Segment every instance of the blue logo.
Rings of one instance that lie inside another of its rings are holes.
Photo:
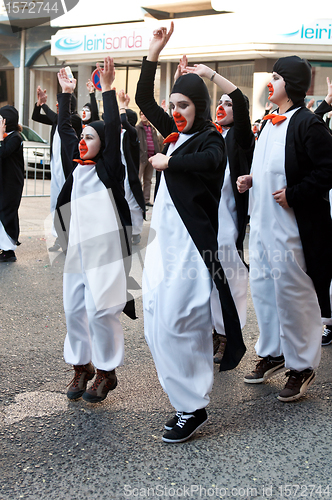
[[[282,36],[289,37],[291,37],[296,35],[301,31],[299,30],[296,31],[291,33],[282,34]]]
[[[73,50],[79,48],[83,43],[82,41],[78,40],[74,40],[68,37],[63,37],[61,38],[55,42],[55,47],[60,50],[66,50],[64,51]]]

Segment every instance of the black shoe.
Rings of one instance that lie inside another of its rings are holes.
[[[149,202],[147,202],[146,201],[145,206],[149,207],[153,207],[153,204]]]
[[[12,250],[1,250],[0,253],[0,263],[3,262],[15,262],[17,259],[14,251]]]
[[[332,325],[325,325],[324,330],[322,336],[322,346],[326,346],[332,343]]]
[[[171,430],[177,423],[179,419],[183,413],[178,411],[173,417],[166,422],[165,427],[164,425],[165,430]]]
[[[278,357],[267,356],[267,357],[260,359],[257,364],[254,370],[249,374],[244,377],[244,382],[249,383],[261,383],[265,381],[269,378],[275,375],[284,369],[284,365],[285,363],[283,355]]]
[[[178,443],[183,442],[189,439],[198,429],[204,425],[208,418],[205,408],[200,409],[192,413],[188,413],[182,412],[181,416],[180,416],[178,421],[174,427],[163,435],[162,440],[168,443]]]

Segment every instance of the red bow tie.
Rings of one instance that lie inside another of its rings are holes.
[[[286,117],[281,115],[275,114],[269,114],[265,116],[264,115],[263,120],[267,120],[271,119],[273,125],[280,123],[288,118]]]
[[[3,139],[5,139],[8,135],[5,131],[3,134]]]
[[[170,134],[164,139],[163,144],[174,143],[176,143],[179,137],[179,133],[177,132],[173,132]]]
[[[93,165],[97,163],[91,160],[84,160],[86,161],[79,159],[73,159],[73,161],[81,165]]]

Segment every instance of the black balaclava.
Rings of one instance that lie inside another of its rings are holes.
[[[84,105],[82,108],[82,109],[86,107],[89,108],[90,112],[91,110],[91,103],[89,102],[85,104]]]
[[[98,135],[101,141],[101,145],[99,153],[94,158],[90,160],[96,162],[97,162],[100,157],[102,156],[105,146],[105,124],[103,120],[99,120],[89,123],[87,126],[94,128]]]
[[[128,122],[133,126],[135,126],[137,122],[138,117],[136,112],[130,109],[126,109],[126,113]]]
[[[304,104],[304,99],[311,83],[311,66],[308,61],[297,56],[287,56],[289,57],[284,57],[277,60],[273,67],[273,71],[282,76],[285,81],[285,89],[288,96],[293,102],[293,104]]]
[[[192,134],[202,129],[205,125],[211,121],[210,106],[210,98],[208,90],[202,78],[196,74],[190,73],[178,77],[172,89],[171,94],[176,93],[182,94],[191,99],[195,106],[195,119],[192,128],[186,132]]]
[[[15,107],[8,105],[7,105],[0,108],[0,114],[6,121],[6,133],[18,130],[18,112]]]

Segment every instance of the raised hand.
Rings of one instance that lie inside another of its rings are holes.
[[[174,82],[182,75],[186,73],[186,68],[188,65],[188,60],[186,55],[183,55],[182,59],[181,57],[177,68],[177,69],[174,76]]]
[[[74,77],[71,81],[68,77],[65,69],[61,68],[58,74],[57,73],[59,83],[62,89],[62,93],[73,93],[76,87],[76,80]]]
[[[128,94],[125,94],[124,90],[120,90],[117,95],[118,97],[120,108],[125,108],[127,107],[126,96]]]
[[[100,68],[102,67],[97,62],[96,66],[99,71],[100,75],[100,81],[102,89],[102,93],[107,91],[112,90],[112,85],[115,79],[115,71],[114,62],[112,58],[108,56],[104,58],[104,68]]]
[[[332,105],[332,83],[329,78],[329,77],[326,78],[327,84],[327,95],[325,99],[328,104]]]
[[[185,68],[185,72],[188,73],[193,73],[197,74],[202,77],[205,77],[210,79],[214,72],[214,70],[203,64],[196,64],[193,66],[188,66]]]
[[[169,32],[166,27],[162,27],[157,30],[153,31],[153,37],[151,40],[147,59],[150,61],[157,61],[160,53],[167,43],[172,34],[174,30],[174,24],[172,20]]]
[[[40,106],[41,106],[47,102],[47,98],[46,89],[42,90],[40,86],[38,86],[37,89],[37,105]]]
[[[86,82],[86,86],[89,93],[94,93],[94,91],[95,89],[93,84],[91,80],[90,79]]]

